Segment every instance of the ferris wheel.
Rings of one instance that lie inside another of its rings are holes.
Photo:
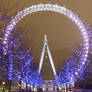
[[[9,48],[7,44],[9,43],[10,35],[17,23],[22,19],[29,14],[31,14],[35,12],[44,11],[50,11],[65,15],[67,17],[77,26],[81,34],[83,43],[83,52],[81,58],[82,64],[81,62],[80,68],[75,71],[75,73],[76,77],[81,70],[81,66],[82,68],[86,63],[89,51],[89,37],[87,29],[84,24],[76,14],[75,14],[70,10],[65,7],[60,6],[56,4],[57,5],[51,4],[40,4],[36,5],[33,5],[27,8],[26,8],[23,10],[17,13],[15,17],[12,18],[12,19],[6,27],[4,31],[3,29],[4,33],[2,42],[4,46],[3,49],[3,53],[6,54],[7,54],[8,48]],[[56,76],[56,72],[54,70],[54,72]],[[71,75],[71,79],[73,79],[72,77]]]

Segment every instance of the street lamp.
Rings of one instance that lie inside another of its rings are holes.
[[[3,88],[2,92],[5,92],[5,88],[4,85],[5,87],[5,82],[4,81],[2,82]]]
[[[5,85],[5,82],[2,82],[3,85]]]

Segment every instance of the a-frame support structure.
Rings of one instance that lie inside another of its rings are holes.
[[[45,51],[47,51],[50,61],[51,65],[54,75],[56,75],[56,71],[53,60],[50,50],[48,44],[48,42],[46,34],[45,34],[44,38],[44,42],[43,40],[44,44],[43,49],[41,55],[39,66],[39,74],[41,71],[42,65],[45,53]]]

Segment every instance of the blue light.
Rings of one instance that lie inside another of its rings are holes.
[[[75,79],[78,78],[82,80],[86,79],[84,77],[85,68],[87,67],[83,66],[82,65],[82,59],[80,59],[82,51],[83,50],[77,49],[79,50],[73,50],[73,51],[76,55],[78,57],[72,56],[70,56],[70,60],[68,60],[65,64],[63,68],[61,68],[61,69],[57,76],[55,76],[54,81],[55,84],[59,86],[62,86],[65,82],[67,84],[68,83],[72,84],[70,83],[78,81]],[[79,73],[75,71],[79,71],[77,70],[80,69],[80,72]]]

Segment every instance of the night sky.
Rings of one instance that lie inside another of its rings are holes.
[[[80,32],[76,25],[72,23],[72,21],[63,15],[53,12],[49,12],[45,11],[47,12],[37,12],[32,14],[25,17],[16,25],[15,30],[15,34],[18,30],[21,35],[24,31],[26,33],[22,43],[23,44],[25,48],[30,48],[31,52],[31,53],[34,57],[34,61],[37,67],[38,67],[42,50],[43,46],[43,43],[44,35],[47,34],[49,48],[50,48],[54,62],[56,68],[57,74],[62,66],[65,64],[66,60],[68,60],[70,55],[72,54],[71,49],[75,49],[77,45],[79,45],[82,41]],[[0,0],[0,8],[2,9],[6,9],[7,12],[6,12],[8,16],[15,16],[18,11],[22,10],[27,7],[31,6],[33,4],[46,3],[50,2],[49,3],[55,4],[57,3],[62,6],[66,5],[66,8],[74,10],[75,14],[80,14],[80,17],[81,19],[86,21],[86,25],[88,25],[88,22],[91,26],[92,24],[92,15],[91,11],[92,7],[92,0]],[[49,60],[48,55],[46,59],[46,57],[44,57],[44,61],[41,73],[43,74],[44,79],[52,79],[53,77],[53,73]],[[2,30],[8,22],[10,20],[4,20],[6,21],[1,21],[0,23],[2,27],[1,27],[0,31],[2,31]],[[4,12],[0,14],[3,15]]]

